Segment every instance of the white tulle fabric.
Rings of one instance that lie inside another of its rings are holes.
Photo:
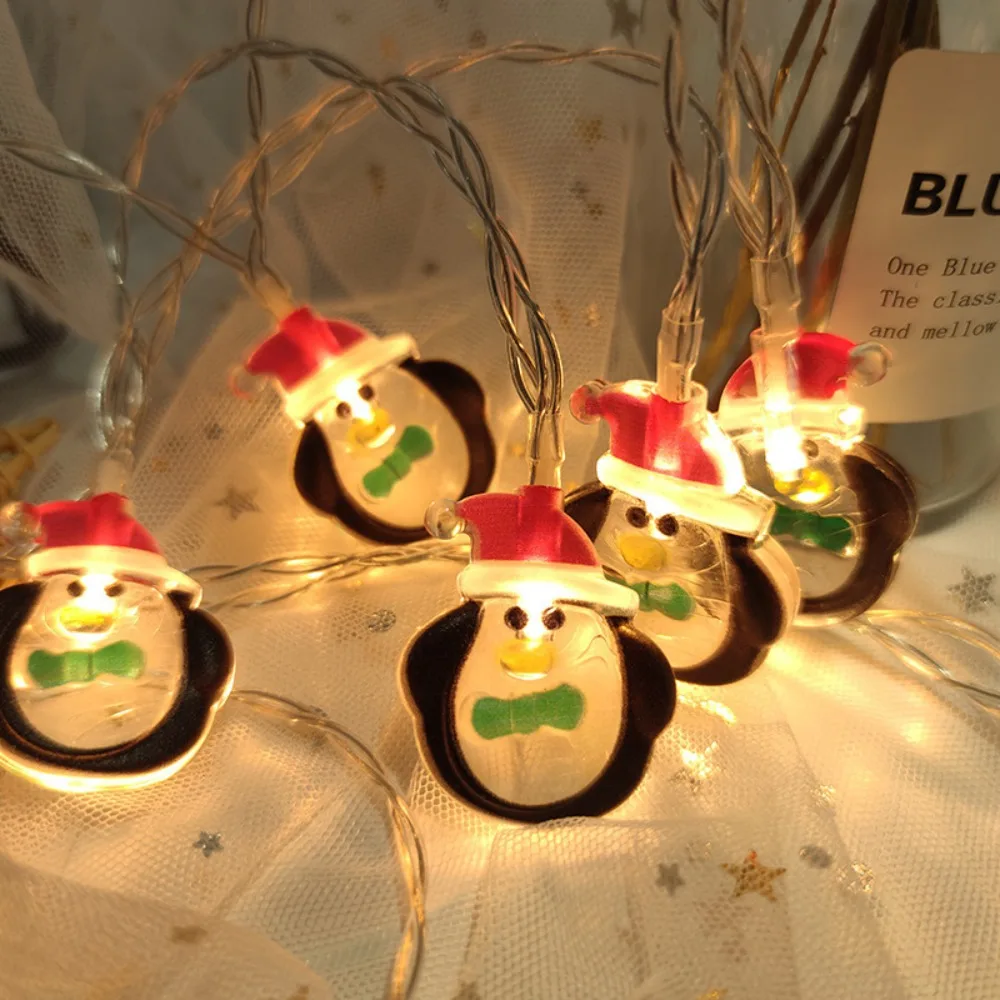
[[[487,820],[454,801],[421,764],[397,683],[398,660],[411,635],[458,600],[455,563],[381,570],[256,611],[223,611],[238,654],[238,687],[266,689],[318,707],[371,746],[409,796],[429,857],[428,943],[418,996],[427,1000],[699,1000],[871,1000],[895,997],[986,1000],[1000,995],[997,930],[1000,925],[1000,741],[995,718],[940,682],[905,669],[870,641],[842,629],[791,633],[753,677],[727,690],[681,689],[681,704],[635,797],[610,817],[531,828]],[[12,998],[376,998],[384,994],[400,931],[401,883],[379,794],[323,740],[233,701],[198,759],[170,783],[136,793],[67,798],[0,777],[0,995]],[[563,347],[569,389],[592,377],[648,377],[657,316],[676,274],[655,94],[586,67],[530,68],[489,64],[445,82],[441,91],[481,142],[493,167],[505,218],[525,251],[534,287]],[[474,218],[417,141],[375,117],[328,145],[295,187],[272,204],[270,258],[304,303],[416,338],[422,354],[464,363],[485,386],[500,459],[495,489],[521,482],[524,423],[507,377],[502,338],[491,312]],[[215,264],[191,286],[177,339],[157,377],[153,422],[142,446],[133,490],[137,512],[179,569],[298,552],[349,552],[361,544],[298,498],[290,474],[298,434],[271,393],[247,403],[228,394],[227,377],[269,323]],[[243,22],[236,2],[0,2],[1,132],[63,140],[119,170],[143,110],[201,52],[239,37]],[[272,33],[337,49],[378,75],[434,54],[522,37],[575,45],[625,42],[605,0],[360,1],[272,3]],[[94,216],[80,190],[0,160],[4,225],[33,247],[55,307],[85,336],[106,346],[113,331],[109,275],[95,234],[113,221],[106,201]],[[199,86],[152,145],[147,189],[194,215],[246,142],[243,67]],[[961,612],[947,586],[997,569],[996,489],[950,528],[913,541],[885,605]],[[33,501],[74,494],[87,485],[91,455],[83,411],[32,488]],[[309,68],[265,66],[272,122],[314,94],[321,81]],[[997,684],[999,669],[919,630],[908,633],[964,675]],[[568,425],[567,485],[589,480],[599,448],[592,429]],[[776,876],[773,901],[754,891],[735,898],[731,865],[753,852]],[[163,262],[171,241],[137,219],[135,281]],[[660,51],[664,11],[633,0],[637,44]],[[855,37],[868,5],[847,3],[836,30]],[[753,14],[755,38],[774,26],[771,4]],[[716,269],[731,270],[733,242],[722,241]],[[1000,628],[1000,615],[988,605],[975,620]],[[783,39],[796,11],[781,4]],[[206,857],[202,833],[220,838]]]

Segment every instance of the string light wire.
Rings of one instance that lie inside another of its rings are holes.
[[[402,546],[378,547],[351,554],[279,556],[244,565],[228,564],[213,564],[194,567],[187,572],[204,586],[217,586],[242,581],[257,575],[264,577],[264,582],[255,582],[239,591],[204,603],[206,609],[216,613],[224,609],[244,609],[259,608],[285,601],[324,583],[342,582],[370,571],[401,567],[432,560],[441,560],[464,564],[468,561],[468,544],[461,540],[442,541],[431,539]]]
[[[293,726],[305,726],[319,732],[375,785],[385,798],[391,822],[395,848],[405,886],[408,905],[401,941],[396,953],[386,992],[388,1000],[407,1000],[415,990],[424,955],[426,915],[426,861],[422,841],[407,803],[402,793],[369,749],[349,731],[316,711],[289,699],[258,690],[243,689],[232,692],[231,699],[276,717]]]
[[[412,80],[412,72],[384,83],[401,90],[418,106],[448,123],[452,150],[436,145],[434,158],[479,214],[486,231],[488,273],[492,302],[508,339],[508,359],[517,395],[530,414],[546,418],[533,421],[528,450],[529,470],[533,477],[542,468],[545,431],[551,429],[555,438],[549,449],[561,460],[558,410],[562,392],[562,367],[553,335],[528,287],[525,267],[514,242],[496,217],[491,181],[480,187],[470,172],[474,168],[483,182],[485,162],[464,126],[448,115],[436,93]],[[279,40],[255,39],[204,57],[160,99],[147,115],[124,175],[137,184],[152,134],[163,123],[188,87],[247,53],[262,58],[307,58],[322,71],[348,83],[328,90],[270,133],[235,167],[217,192],[202,223],[210,231],[229,230],[249,212],[232,206],[253,175],[258,163],[309,130],[308,143],[297,148],[273,173],[272,194],[289,184],[307,165],[327,136],[359,122],[377,105],[410,130],[435,145],[413,122],[403,122],[387,104],[386,91],[335,56],[336,69],[322,65],[321,50],[299,48]],[[655,86],[656,80],[608,61],[619,56],[655,69],[660,61],[644,53],[603,47],[569,52],[556,46],[516,43],[469,55],[447,57],[418,64],[415,71],[430,79],[495,59],[516,63],[561,65],[584,60],[623,78]],[[127,345],[141,316],[158,308],[159,312],[146,356],[155,364],[175,326],[181,290],[197,268],[201,256],[197,247],[188,247],[153,278],[128,311],[121,339]],[[117,350],[109,366],[109,383],[125,381],[128,349]],[[515,300],[524,308],[530,339],[530,351],[523,344],[514,323]],[[115,256],[127,259],[128,237],[127,206],[123,208]],[[332,104],[339,112],[324,129],[313,128],[317,115]],[[127,394],[107,392],[105,399],[125,400]],[[116,422],[105,405],[105,426]]]
[[[726,194],[726,161],[722,136],[711,115],[686,79],[683,62],[683,23],[680,0],[668,0],[668,16],[670,25],[663,67],[663,87],[664,132],[670,155],[670,190],[673,213],[684,254],[681,273],[663,312],[657,347],[657,383],[660,394],[671,401],[685,402],[690,398],[692,373],[699,356],[704,320],[701,310],[701,297],[705,256],[713,240],[724,210]],[[699,118],[705,148],[702,184],[697,190],[687,164],[682,138],[685,109],[691,104]]]

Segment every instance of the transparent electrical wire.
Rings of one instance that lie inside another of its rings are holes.
[[[202,223],[211,231],[228,231],[249,214],[246,206],[233,206],[260,161],[296,139],[302,140],[273,172],[272,194],[291,183],[305,168],[328,136],[359,122],[376,107],[372,89],[356,81],[329,89],[269,133],[231,172],[217,192]],[[488,262],[492,298],[508,338],[508,351],[515,388],[528,411],[557,413],[561,390],[561,363],[555,363],[553,376],[541,368],[542,384],[538,380],[539,364],[558,362],[554,339],[539,309],[526,304],[523,267],[505,271],[506,259],[498,247],[510,236],[487,224]],[[526,64],[564,65],[581,59],[623,78],[652,86],[657,80],[621,67],[608,60],[623,57],[654,69],[660,61],[645,53],[604,47],[570,51],[549,44],[513,43],[490,50],[422,62],[396,81],[406,81],[416,72],[429,79],[468,68],[491,59]],[[196,247],[189,247],[160,271],[138,296],[125,321],[122,340],[129,341],[140,316],[159,309],[148,355],[154,361],[162,352],[176,322],[181,291],[198,266],[201,257]],[[222,50],[199,61],[148,113],[124,175],[137,184],[150,138],[191,84],[221,69],[248,51],[260,54],[261,39]],[[515,296],[524,302],[533,351],[529,355],[517,335],[512,318]],[[127,259],[128,231],[127,214],[123,213],[115,256]],[[277,43],[282,51],[267,53],[270,58],[308,57],[310,50],[298,50],[286,43]],[[117,353],[109,380],[121,382],[128,376],[123,364],[126,352]],[[337,108],[337,115],[320,130],[315,127],[317,116],[328,107]],[[540,442],[537,436],[530,441],[529,458],[535,458]],[[482,219],[482,203],[473,202]],[[103,423],[115,423],[112,414]]]
[[[288,295],[287,286],[267,262],[267,235],[265,222],[266,208],[269,199],[270,165],[267,157],[261,157],[251,175],[249,183],[249,205],[253,223],[247,248],[247,260],[251,282],[258,287],[264,274]],[[266,99],[260,59],[252,54],[248,60],[247,82],[246,86],[249,129],[252,142],[258,146],[263,138],[266,113]],[[245,30],[248,41],[254,41],[263,35],[267,16],[267,0],[248,0],[245,15]]]
[[[657,352],[657,380],[659,393],[671,401],[684,402],[690,398],[692,373],[699,354],[704,320],[701,311],[701,296],[704,261],[723,213],[726,194],[726,158],[722,137],[712,117],[686,79],[683,61],[683,23],[680,0],[668,0],[669,29],[663,68],[664,131],[670,155],[670,185],[672,210],[684,253],[681,273],[663,312]],[[684,113],[689,103],[698,113],[705,147],[702,184],[697,189],[687,167],[683,142]]]
[[[950,615],[912,611],[903,609],[878,609],[867,612],[845,624],[850,629],[875,640],[905,665],[922,673],[928,673],[964,693],[981,706],[992,709],[1000,708],[1000,689],[963,680],[938,659],[893,629],[893,623],[909,622],[921,625],[932,631],[952,638],[991,657],[995,661],[1000,662],[1000,640],[978,626]]]
[[[754,257],[787,257],[793,252],[797,233],[797,218],[794,185],[772,136],[771,106],[763,80],[748,49],[742,43],[742,28],[745,12],[745,0],[700,0],[701,6],[719,25],[720,82],[718,100],[721,129],[726,139],[732,215]],[[741,121],[736,109],[738,104],[755,139],[760,160],[755,157],[751,183],[745,184],[741,176],[739,158]],[[764,164],[759,184],[756,178],[760,161]]]
[[[209,596],[215,588],[234,582],[250,581],[246,587],[230,595],[205,601],[203,605],[209,611],[252,609],[280,603],[298,596],[320,584],[340,582],[376,569],[412,566],[434,559],[465,564],[469,551],[467,542],[430,540],[403,547],[385,547],[351,555],[295,555],[279,556],[246,564],[212,564],[193,567],[184,571],[204,585]],[[1000,662],[1000,640],[979,626],[948,614],[889,608],[870,610],[841,626],[874,639],[904,665],[935,676],[986,706],[1000,708],[1000,689],[964,681],[938,659],[892,629],[894,624],[911,623],[955,640]]]
[[[190,219],[165,202],[138,191],[136,187],[111,174],[77,152],[54,145],[21,138],[0,137],[0,149],[23,162],[47,173],[80,182],[86,186],[115,195],[124,204],[134,204],[156,223],[189,247],[196,247],[200,254],[207,254],[249,280],[250,273],[244,258],[214,238],[201,224]],[[145,397],[145,382],[151,365],[140,352],[142,347],[118,340],[112,353],[113,358],[121,351],[121,369],[129,376],[115,384],[102,385],[101,393],[120,394],[125,401],[136,393],[132,378],[140,378],[140,394]],[[117,402],[118,407],[129,411],[123,420],[103,421],[100,430],[107,452],[127,452],[131,450],[135,426],[133,403]],[[44,283],[33,281],[30,288],[39,301],[58,311],[58,307]]]
[[[208,610],[257,608],[282,602],[324,583],[341,582],[373,570],[403,567],[431,560],[442,560],[463,564],[468,561],[469,546],[464,540],[443,541],[432,539],[401,546],[380,547],[352,554],[278,556],[244,565],[228,564],[211,564],[194,567],[185,571],[205,587],[214,590],[229,584],[251,580],[256,576],[264,577],[227,596],[207,600],[203,606]]]
[[[685,78],[680,0],[668,0],[668,13],[671,23],[663,66],[664,131],[671,159],[670,170],[671,203],[685,258],[681,277],[671,297],[671,304],[679,318],[696,319],[700,313],[701,274],[705,255],[715,235],[725,204],[727,174],[722,136],[711,114]],[[705,159],[701,188],[696,189],[687,165],[682,136],[685,109],[689,105],[696,111],[705,144]]]
[[[526,266],[511,234],[497,215],[495,188],[482,151],[465,125],[452,116],[442,100],[428,84],[404,75],[392,77],[380,84],[337,55],[314,47],[295,46],[281,40],[255,38],[208,64],[215,71],[241,50],[252,60],[302,58],[325,74],[366,92],[392,120],[427,143],[439,167],[480,216],[485,231],[489,285],[494,308],[508,339],[508,358],[515,387],[529,414],[551,418],[549,425],[556,433],[563,386],[562,364],[555,338],[531,292]],[[538,421],[529,441],[528,455],[533,478],[542,450]],[[524,310],[529,336],[530,352],[519,336],[514,317],[517,302]],[[126,376],[121,362],[126,352],[119,350],[109,367],[112,384]],[[119,258],[127,258],[127,208],[123,212],[119,235]],[[450,142],[446,143],[426,125],[422,111],[447,128]],[[133,338],[134,320],[127,323],[121,338],[126,344]],[[159,353],[154,343],[149,353],[153,363]],[[113,417],[105,412],[105,423],[115,424]],[[201,63],[196,77],[207,70]],[[122,392],[107,397],[122,399]],[[561,441],[554,450],[561,455]],[[258,165],[251,176],[252,188]],[[250,241],[259,248],[259,241]]]
[[[393,837],[405,886],[408,905],[402,936],[388,981],[385,994],[388,1000],[406,1000],[414,994],[424,954],[426,915],[426,862],[422,840],[403,794],[369,749],[347,730],[314,710],[283,697],[252,689],[235,690],[230,698],[283,720],[292,726],[303,725],[320,732],[385,795],[392,827]]]

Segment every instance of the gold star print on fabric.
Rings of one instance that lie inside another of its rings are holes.
[[[600,201],[591,197],[589,187],[584,181],[576,181],[571,188],[571,192],[584,207],[588,215],[592,218],[600,218],[604,213],[604,206]]]
[[[713,989],[701,995],[697,1000],[724,1000],[728,995],[728,989]]]
[[[756,852],[751,850],[742,863],[724,863],[720,866],[736,879],[732,898],[736,898],[751,893],[757,893],[773,902],[777,902],[773,882],[787,871],[782,867],[770,867],[760,864]]]
[[[576,127],[576,131],[578,135],[589,149],[594,149],[600,141],[605,138],[603,127],[603,119],[599,117],[592,117],[578,120]]]

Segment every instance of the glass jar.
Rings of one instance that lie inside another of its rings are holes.
[[[744,41],[774,87],[775,133],[795,182],[802,231],[797,254],[805,297],[803,317],[807,329],[833,331],[860,341],[879,340],[894,357],[889,379],[864,402],[871,416],[870,439],[897,459],[914,477],[926,528],[948,518],[1000,471],[1000,393],[992,387],[992,374],[1000,369],[1000,250],[989,265],[991,237],[1000,230],[1000,144],[995,95],[1000,86],[1000,8],[991,0],[896,0],[807,3],[802,0],[779,12],[764,4],[750,4]],[[706,342],[697,376],[717,391],[746,354],[748,334],[757,321],[750,300],[748,261],[731,234],[721,240],[718,255],[729,260],[709,266],[705,326],[719,332]],[[706,90],[715,41],[710,29],[694,40],[692,55]],[[969,273],[978,258],[981,271]]]

